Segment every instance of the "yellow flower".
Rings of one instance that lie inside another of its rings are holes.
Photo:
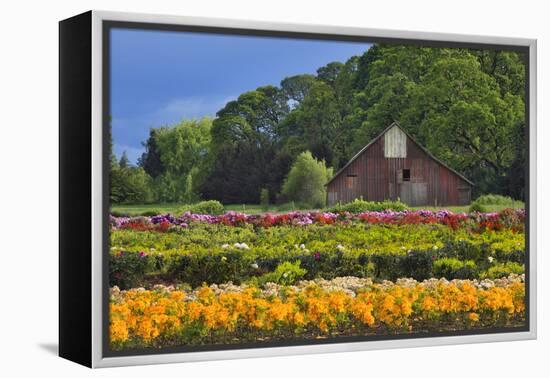
[[[360,300],[357,300],[352,303],[351,307],[351,311],[354,317],[360,321],[370,326],[372,326],[375,320],[373,314],[372,316],[373,305],[364,302]]]
[[[503,286],[482,288],[469,281],[439,282],[435,284],[416,283],[404,285],[396,284],[372,284],[353,295],[345,292],[326,289],[320,285],[312,284],[306,288],[289,290],[275,295],[266,295],[260,289],[246,288],[239,292],[216,293],[206,286],[195,291],[196,299],[186,300],[185,292],[174,290],[136,290],[122,291],[112,298],[109,309],[110,323],[109,335],[112,345],[119,348],[125,345],[156,346],[159,338],[182,344],[200,342],[196,335],[201,335],[214,342],[226,342],[230,340],[249,340],[255,337],[289,337],[295,333],[306,332],[328,336],[334,331],[341,333],[362,334],[369,328],[369,332],[393,329],[403,333],[415,328],[425,327],[425,320],[430,318],[437,330],[439,316],[444,315],[445,322],[456,322],[456,328],[465,327],[467,322],[480,322],[480,312],[493,315],[484,317],[484,326],[494,325],[503,320],[517,324],[525,319],[525,285],[521,282],[513,282]]]
[[[127,340],[128,338],[128,329],[125,322],[117,319],[117,320],[112,321],[110,325],[110,338],[111,342],[123,342]]]
[[[428,295],[425,295],[422,301],[421,307],[423,311],[429,312],[435,310],[437,307],[437,303],[433,297]]]
[[[294,314],[293,319],[293,323],[298,326],[303,326],[305,323],[305,317],[303,313],[299,311],[295,313]]]

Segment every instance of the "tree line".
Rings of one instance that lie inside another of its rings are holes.
[[[509,51],[436,48],[375,44],[360,56],[353,56],[345,62],[332,62],[318,69],[316,75],[304,74],[284,78],[278,86],[263,86],[244,93],[218,111],[214,119],[185,120],[171,127],[152,128],[147,140],[143,144],[146,149],[135,168],[122,161],[112,163],[112,183],[130,181],[144,191],[140,199],[132,192],[116,196],[116,186],[114,202],[191,202],[199,199],[215,199],[225,203],[259,203],[262,190],[271,202],[286,202],[291,191],[284,189],[290,170],[300,154],[309,151],[315,164],[322,162],[326,169],[338,170],[359,150],[395,120],[437,157],[473,181],[477,194],[499,193],[523,200],[525,184],[525,58],[521,53]]]

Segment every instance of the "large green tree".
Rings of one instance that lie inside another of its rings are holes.
[[[184,120],[175,125],[151,129],[148,140],[143,144],[146,149],[138,163],[153,179],[153,189],[157,202],[193,202],[199,197],[198,188],[207,174],[208,168],[208,156],[211,144],[211,133],[212,119],[206,117],[199,120]]]
[[[213,121],[210,118],[206,117],[199,120],[185,120],[174,126],[168,127],[161,127],[156,133],[156,142],[162,164],[166,171],[176,175],[183,176],[187,175],[194,167],[198,167],[205,159],[209,151],[211,135],[210,130]]]
[[[441,59],[434,64],[414,92],[414,100],[408,115],[417,126],[418,134],[432,152],[454,167],[467,174],[476,181],[481,191],[500,192],[508,169],[514,160],[515,147],[517,131],[524,127],[524,106],[522,97],[506,92],[502,96],[497,80],[481,70],[479,59],[472,55],[465,55],[460,58],[449,58]]]
[[[281,88],[284,94],[290,101],[294,102],[294,105],[301,103],[308,94],[311,88],[317,80],[316,80],[315,76],[308,74],[304,74],[300,75],[297,75],[285,78],[281,82]]]
[[[282,154],[288,154],[293,159],[301,152],[307,150],[311,151],[314,157],[325,160],[329,165],[337,167],[342,166],[352,154],[353,124],[350,120],[353,110],[353,98],[355,91],[355,85],[358,57],[353,57],[345,63],[332,62],[318,69],[316,77],[308,76],[308,89],[297,104],[281,124],[279,130],[283,141]],[[283,89],[287,84],[285,78],[282,83]]]
[[[279,88],[272,86],[265,86],[240,95],[237,100],[227,103],[224,108],[219,111],[212,127],[212,154],[210,162],[210,174],[201,187],[201,191],[209,198],[214,198],[226,203],[258,203],[260,190],[265,187],[272,193],[277,193],[285,173],[279,170],[274,162],[280,139],[278,129],[280,123],[289,112],[288,100],[283,91]]]
[[[286,134],[297,136],[301,146],[300,150],[310,150],[315,157],[326,160],[332,166],[338,158],[333,148],[340,129],[342,126],[342,118],[335,93],[332,87],[323,81],[317,81],[311,88],[308,94],[299,105],[287,118],[282,125],[282,128],[287,129]]]
[[[110,177],[110,201],[113,203],[125,203],[129,204],[136,203],[145,203],[150,202],[154,199],[151,187],[151,177],[140,167],[112,167]]]

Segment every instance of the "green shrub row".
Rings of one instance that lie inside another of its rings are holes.
[[[298,254],[286,259],[282,255],[278,258],[255,258],[250,254],[238,251],[229,251],[223,254],[179,255],[146,255],[142,257],[137,253],[128,252],[121,254],[110,254],[110,286],[116,285],[122,288],[142,286],[157,282],[187,283],[193,287],[208,284],[232,281],[237,284],[251,280],[260,284],[271,282],[290,284],[300,278],[309,279],[320,278],[331,279],[343,276],[368,277],[378,280],[395,280],[402,277],[410,277],[418,280],[422,280],[434,277],[452,279],[500,278],[513,273],[519,274],[524,272],[522,263],[514,261],[475,262],[474,260],[464,260],[454,257],[441,257],[432,251],[412,251],[405,255],[363,254],[356,257],[347,255],[341,252],[310,254]]]
[[[460,278],[478,278],[503,276],[510,272],[518,272],[524,260],[523,234],[507,231],[476,234],[453,230],[437,225],[389,226],[356,224],[342,227],[326,227],[313,225],[308,227],[281,227],[255,230],[250,227],[235,228],[218,225],[203,225],[173,233],[138,232],[125,230],[114,231],[111,236],[110,272],[111,284],[123,287],[141,286],[156,279],[197,285],[231,281],[238,283],[277,272],[277,268],[286,262],[300,263],[299,268],[305,270],[304,278],[352,276],[394,280],[400,277],[410,277],[420,280],[433,277]]]
[[[333,206],[326,209],[327,211],[335,213],[344,212],[348,212],[356,214],[365,212],[370,211],[382,211],[386,210],[401,211],[407,210],[408,206],[399,200],[393,201],[388,200],[380,202],[372,202],[366,201],[362,199],[355,199],[354,201],[344,204],[337,203],[337,204]]]
[[[442,258],[435,261],[433,265],[433,276],[439,278],[444,277],[448,279],[468,279],[483,278],[494,279],[507,276],[512,273],[516,274],[520,274],[524,273],[524,266],[518,262],[510,261],[502,263],[498,262],[490,265],[489,267],[481,266],[472,260],[468,260],[462,261],[455,258]]]

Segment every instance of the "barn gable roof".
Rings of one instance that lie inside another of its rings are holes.
[[[413,142],[424,152],[432,159],[452,172],[458,176],[472,186],[475,186],[475,184],[460,173],[443,162],[437,158],[431,153],[423,146],[419,143],[405,130],[400,126],[398,122],[394,121],[387,127],[377,136],[373,139],[351,158],[341,169],[336,172],[333,176],[326,184],[327,185],[335,179],[355,160],[365,151],[392,128],[397,127],[404,132],[407,137]]]

